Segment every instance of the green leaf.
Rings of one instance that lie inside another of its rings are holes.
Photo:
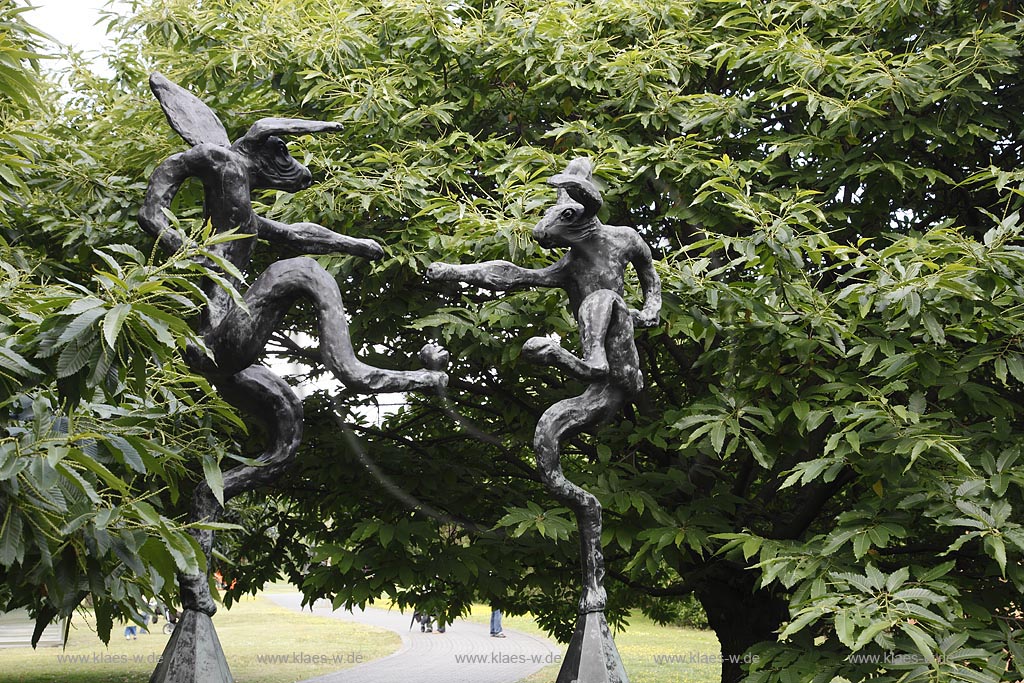
[[[43,370],[30,363],[21,355],[12,349],[0,345],[0,368],[21,376],[37,375],[43,373]]]
[[[853,538],[854,557],[859,560],[865,556],[871,547],[871,540],[867,530],[860,530]]]
[[[120,455],[123,462],[135,471],[143,474],[146,473],[146,468],[139,453],[132,444],[122,437],[117,435],[108,435],[106,444],[118,455]]]
[[[920,653],[929,664],[935,663],[934,649],[936,644],[933,638],[916,625],[908,623],[902,623],[898,627],[911,638]]]
[[[98,348],[98,341],[93,339],[83,343],[76,340],[64,347],[58,359],[56,378],[62,379],[75,374],[85,367],[94,356]]]
[[[1024,383],[1024,358],[1018,353],[1012,353],[1006,356],[1006,365],[1011,375],[1019,382]]]
[[[956,565],[956,560],[949,560],[951,561],[944,562],[929,569],[919,576],[917,580],[921,583],[929,583],[941,578],[950,572]]]
[[[68,453],[67,460],[73,461],[85,469],[100,477],[107,485],[123,494],[127,495],[130,489],[129,485],[123,480],[115,475],[108,469],[94,458],[77,448],[73,448]]]
[[[856,652],[862,649],[871,642],[878,636],[891,627],[891,623],[883,620],[877,620],[870,623],[859,635],[851,650],[852,652]]]
[[[379,529],[378,538],[381,546],[385,548],[389,546],[394,536],[394,527],[388,525],[384,525]]]
[[[60,347],[83,335],[91,328],[94,323],[106,314],[106,308],[90,308],[77,316],[64,328],[55,345]]]
[[[715,452],[721,454],[723,453],[724,442],[726,434],[726,427],[724,422],[715,422],[711,428],[711,436],[712,446]]]
[[[743,542],[742,551],[745,561],[756,555],[762,544],[763,540],[762,538],[755,536],[750,536]]]
[[[161,517],[149,503],[144,501],[135,501],[131,506],[138,514],[141,519],[146,523],[154,527],[158,527],[162,526],[162,522]]]
[[[223,473],[218,462],[210,455],[204,453],[203,460],[203,467],[205,480],[220,505],[223,507],[225,503],[224,496],[224,486]]]
[[[848,648],[852,648],[856,642],[854,633],[855,625],[851,614],[848,609],[843,609],[836,612],[834,616],[834,623],[837,638]]]
[[[985,536],[984,545],[986,551],[999,565],[1001,575],[1005,577],[1006,571],[1006,561],[1007,563],[1005,544],[1003,540],[1000,536],[991,535]]]
[[[804,401],[797,401],[792,404],[794,415],[798,420],[803,421],[807,418],[810,410],[810,407],[808,403]]]
[[[21,562],[24,557],[25,549],[22,533],[22,517],[13,507],[8,507],[0,524],[0,565],[8,568],[15,563]]]
[[[800,614],[785,627],[779,636],[779,640],[784,640],[794,634],[799,632],[812,623],[816,622],[822,615],[818,610],[808,610]]]
[[[885,590],[890,593],[895,591],[909,579],[910,571],[908,567],[901,567],[888,576],[885,583]]]
[[[860,447],[861,443],[860,438],[860,434],[856,431],[853,430],[845,432],[845,438],[856,453],[860,453]]]
[[[122,303],[116,305],[105,314],[103,321],[103,336],[106,343],[109,348],[115,348],[118,335],[125,320],[132,310],[131,305]]]

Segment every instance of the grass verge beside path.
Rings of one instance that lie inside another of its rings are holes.
[[[720,653],[720,646],[713,632],[658,625],[637,612],[630,617],[628,629],[615,635],[615,640],[631,683],[719,683],[722,669],[717,661]],[[532,616],[504,616],[502,627],[546,639],[547,635],[536,623]],[[560,665],[554,663],[520,683],[552,683],[556,678]],[[488,606],[476,604],[465,620],[480,624],[489,625],[491,611]],[[294,593],[297,589],[284,581],[266,585],[264,592]],[[372,607],[383,609],[398,609],[386,598],[375,601]]]
[[[260,597],[243,599],[229,610],[221,608],[213,619],[236,683],[291,683],[346,668],[391,654],[400,646],[400,638],[392,632],[343,621],[293,612]],[[146,683],[169,637],[160,632],[164,622],[155,625],[151,634],[139,634],[138,640],[124,641],[123,626],[115,626],[109,647],[105,647],[93,631],[93,624],[76,615],[67,649],[43,648],[34,651],[30,648],[0,649],[0,683]],[[326,661],[313,663],[314,656]]]
[[[615,641],[631,683],[719,683],[722,668],[717,661],[720,652],[720,646],[713,632],[658,625],[638,613],[634,613],[629,619],[627,630],[615,634]],[[545,638],[547,634],[538,627],[532,617],[505,617],[501,620],[503,627]],[[553,664],[526,679],[521,683],[550,683],[556,680],[559,665]],[[466,620],[487,624],[490,618],[490,607],[476,604]]]

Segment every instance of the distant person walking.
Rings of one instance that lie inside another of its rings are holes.
[[[490,633],[491,637],[500,638],[505,638],[502,628],[501,620],[502,618],[502,614],[500,609],[492,607],[490,623]]]

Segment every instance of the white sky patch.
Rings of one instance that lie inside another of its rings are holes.
[[[82,52],[94,62],[96,70],[102,72],[106,70],[105,54],[110,49],[112,42],[107,36],[105,30],[106,24],[101,14],[101,10],[109,10],[126,14],[130,9],[123,0],[31,0],[32,9],[23,15],[28,22],[51,36],[61,44]],[[50,62],[47,66],[55,70],[62,69],[60,62]],[[46,52],[57,53],[64,51],[58,46],[53,46]]]
[[[376,408],[358,408],[354,410],[368,419],[374,424],[379,426],[386,417],[396,412],[408,402],[404,393],[386,393],[376,395],[377,404]],[[317,390],[323,390],[329,393],[339,393],[343,388],[341,383],[329,373],[312,382],[307,378],[293,385],[293,388],[302,399]],[[281,375],[304,375],[310,372],[311,368],[305,364],[288,362],[275,356],[271,356],[266,359],[266,364],[275,372]],[[288,334],[298,345],[308,348],[315,347],[320,343],[316,338],[304,333]]]
[[[375,425],[379,425],[390,415],[406,405],[406,393],[377,393],[377,408],[355,409],[355,412],[367,418]],[[306,379],[292,386],[300,398],[304,398],[318,389],[333,393],[342,391],[342,383],[329,374],[314,381]],[[274,372],[280,375],[305,375],[310,371],[310,367],[296,362],[288,362],[279,357],[271,356],[266,360],[266,365]],[[288,335],[298,344],[307,348],[314,347],[319,343],[316,338],[300,332]]]

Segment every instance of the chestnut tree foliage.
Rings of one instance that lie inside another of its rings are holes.
[[[74,234],[85,226],[122,227],[132,219],[126,209],[136,196],[116,196],[117,183],[104,155],[117,153],[92,101],[84,108],[39,75],[39,61],[48,39],[23,20],[24,7],[0,3],[0,304],[0,611],[26,607],[38,618],[34,641],[54,617],[69,618],[80,605],[91,608],[90,625],[105,642],[115,621],[142,620],[140,610],[152,596],[171,603],[176,595],[175,573],[198,570],[205,562],[181,515],[194,482],[206,472],[213,483],[220,481],[218,463],[228,452],[215,427],[240,423],[233,411],[217,399],[206,381],[190,373],[178,357],[186,339],[195,337],[187,322],[204,300],[196,279],[207,273],[201,256],[216,238],[197,232],[195,247],[158,260],[115,238],[81,239]]]
[[[597,494],[604,506],[610,618],[624,625],[632,608],[667,618],[675,601],[695,594],[727,654],[757,653],[756,664],[722,666],[726,681],[1012,681],[1024,674],[1019,594],[1024,587],[1021,462],[1024,305],[1020,166],[1024,20],[1013,2],[905,0],[414,1],[147,0],[113,25],[120,36],[110,79],[79,72],[54,139],[30,154],[39,175],[7,219],[36,247],[41,267],[57,260],[85,284],[105,244],[131,244],[108,258],[152,268],[164,262],[132,222],[148,172],[180,146],[143,84],[154,68],[201,94],[237,136],[257,116],[284,115],[341,121],[343,132],[291,143],[312,166],[317,182],[299,195],[264,195],[263,212],[281,221],[309,220],[384,244],[388,256],[372,264],[346,257],[319,257],[339,277],[363,356],[375,364],[409,368],[425,336],[452,350],[451,386],[444,397],[413,397],[381,422],[365,417],[372,401],[333,386],[308,398],[306,438],[295,469],[277,488],[241,499],[228,514],[245,528],[220,535],[221,564],[245,592],[283,572],[311,598],[361,604],[384,595],[453,618],[476,599],[534,615],[560,638],[570,633],[577,601],[577,546],[570,514],[550,501],[534,470],[530,439],[539,414],[556,400],[580,393],[583,386],[517,357],[528,337],[553,332],[573,347],[575,328],[560,292],[524,291],[497,296],[423,279],[427,263],[501,258],[538,268],[558,257],[533,243],[528,232],[555,194],[543,181],[576,155],[590,155],[605,189],[604,222],[635,226],[656,251],[666,299],[660,326],[637,333],[648,388],[617,420],[566,445],[567,474]],[[157,456],[130,486],[151,488],[154,514],[182,522],[182,497],[162,488]],[[320,370],[316,346],[281,335],[271,352]],[[217,471],[196,449],[172,462],[181,486]],[[255,454],[260,435],[218,430],[221,453]],[[57,333],[42,323],[19,333],[30,365]],[[139,373],[183,370],[172,344]],[[176,211],[183,224],[194,216],[201,192],[189,185]],[[107,335],[106,313],[85,327],[100,351]],[[316,329],[301,309],[287,321],[295,332]],[[70,393],[89,397],[91,373]],[[137,397],[154,384],[124,382]],[[154,414],[152,425],[182,425]]]

